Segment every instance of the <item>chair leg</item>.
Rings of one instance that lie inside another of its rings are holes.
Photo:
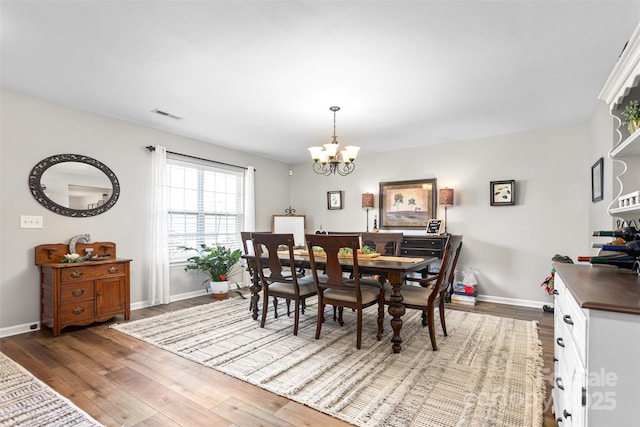
[[[305,314],[306,304],[306,299],[303,298],[301,301],[301,313],[304,314]]]
[[[431,309],[427,311],[428,317],[428,325],[429,333],[433,350],[433,351],[437,351],[437,347],[435,334],[434,319],[435,315],[432,307]]]
[[[286,298],[288,299],[286,299],[287,311],[287,317],[290,317],[290,307],[291,299]],[[297,310],[297,307],[296,308]]]
[[[277,297],[273,297],[274,314],[274,318],[278,318],[278,311],[277,309],[278,301]]]
[[[422,325],[423,327],[428,325],[427,311],[425,310],[423,310],[422,313]]]
[[[338,322],[342,327],[344,324],[343,317],[343,313],[344,307],[338,307]]]
[[[315,338],[319,340],[322,324],[324,321],[324,313],[325,305],[322,301],[318,301],[318,310],[317,321],[316,334]]]
[[[333,309],[333,320],[336,321],[337,319],[337,308],[334,304]]]
[[[265,290],[263,294],[263,306],[261,318],[261,327],[264,328],[266,322],[266,318],[268,309],[268,296],[266,287],[265,285],[264,290]]]
[[[440,316],[441,324],[443,330],[444,336],[448,336],[446,328],[445,316],[445,312],[444,299],[441,299],[439,307]]]
[[[294,307],[295,305],[294,322],[294,336],[297,336],[298,332],[299,317],[299,313],[300,311],[298,308],[299,303],[300,303],[298,299],[295,299],[294,302],[295,302]]]
[[[356,345],[357,349],[361,349],[362,323],[362,309],[358,309],[357,312],[357,341]]]

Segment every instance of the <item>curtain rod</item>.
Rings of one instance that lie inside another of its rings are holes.
[[[190,155],[186,154],[169,151],[167,149],[166,153],[191,158],[204,161],[233,167],[243,169],[249,169],[246,167],[227,163],[208,159]],[[155,151],[155,147],[153,146],[149,146],[145,147],[151,152],[151,151]],[[256,170],[254,167],[254,171]]]

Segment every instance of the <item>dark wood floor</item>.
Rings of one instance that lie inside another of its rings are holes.
[[[108,426],[332,426],[350,425],[322,413],[147,344],[109,329],[107,322],[89,327],[67,327],[60,337],[53,337],[48,329],[0,339],[0,350],[102,423]],[[547,395],[550,395],[553,364],[553,315],[536,309],[480,302],[475,306],[448,305],[448,309],[457,309],[539,322],[539,337],[543,346]],[[131,319],[143,318],[169,311],[210,302],[209,295],[165,305],[138,310],[131,313]],[[556,426],[549,408],[545,412],[544,427]]]

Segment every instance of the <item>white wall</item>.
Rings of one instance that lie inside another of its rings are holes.
[[[464,245],[459,264],[474,267],[478,272],[479,292],[486,298],[540,306],[551,300],[539,285],[549,273],[552,256],[558,253],[576,258],[587,250],[589,243],[587,211],[590,203],[589,129],[586,125],[524,133],[375,154],[368,153],[363,145],[356,172],[346,177],[315,175],[311,169],[311,162],[294,166],[292,202],[298,213],[306,213],[309,232],[322,226],[324,230],[363,231],[366,225],[366,211],[361,208],[361,193],[368,192],[376,193],[376,210],[370,212],[370,223],[378,208],[379,182],[437,177],[439,189],[446,186],[455,189],[455,205],[448,210],[448,233],[464,235]],[[516,205],[495,207],[489,204],[489,181],[516,179]],[[327,210],[325,193],[330,190],[344,190],[344,210]],[[443,208],[439,208],[439,216],[444,217]],[[406,231],[417,234],[424,231]]]
[[[118,257],[134,259],[131,265],[131,304],[143,305],[147,300],[145,247],[147,218],[149,154],[145,146],[161,144],[170,150],[234,164],[256,166],[256,205],[261,207],[256,216],[257,230],[270,229],[272,213],[282,213],[289,203],[289,191],[273,191],[274,188],[289,188],[288,165],[118,120],[69,108],[9,91],[2,91],[0,99],[1,113],[0,154],[0,237],[0,335],[28,329],[28,325],[39,322],[39,274],[34,262],[34,247],[41,244],[54,243],[68,243],[71,236],[89,233],[93,241],[112,241],[116,243]],[[83,154],[101,161],[114,171],[121,185],[121,195],[115,206],[104,214],[89,218],[70,218],[50,212],[35,201],[28,188],[28,174],[37,162],[52,155],[63,153]],[[201,291],[202,278],[183,271],[183,266],[172,269],[172,295]],[[42,215],[44,220],[44,229],[19,229],[20,215]]]

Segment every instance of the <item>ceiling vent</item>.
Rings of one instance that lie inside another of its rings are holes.
[[[159,115],[171,118],[177,120],[182,120],[183,118],[166,112],[156,108],[150,111]]]

